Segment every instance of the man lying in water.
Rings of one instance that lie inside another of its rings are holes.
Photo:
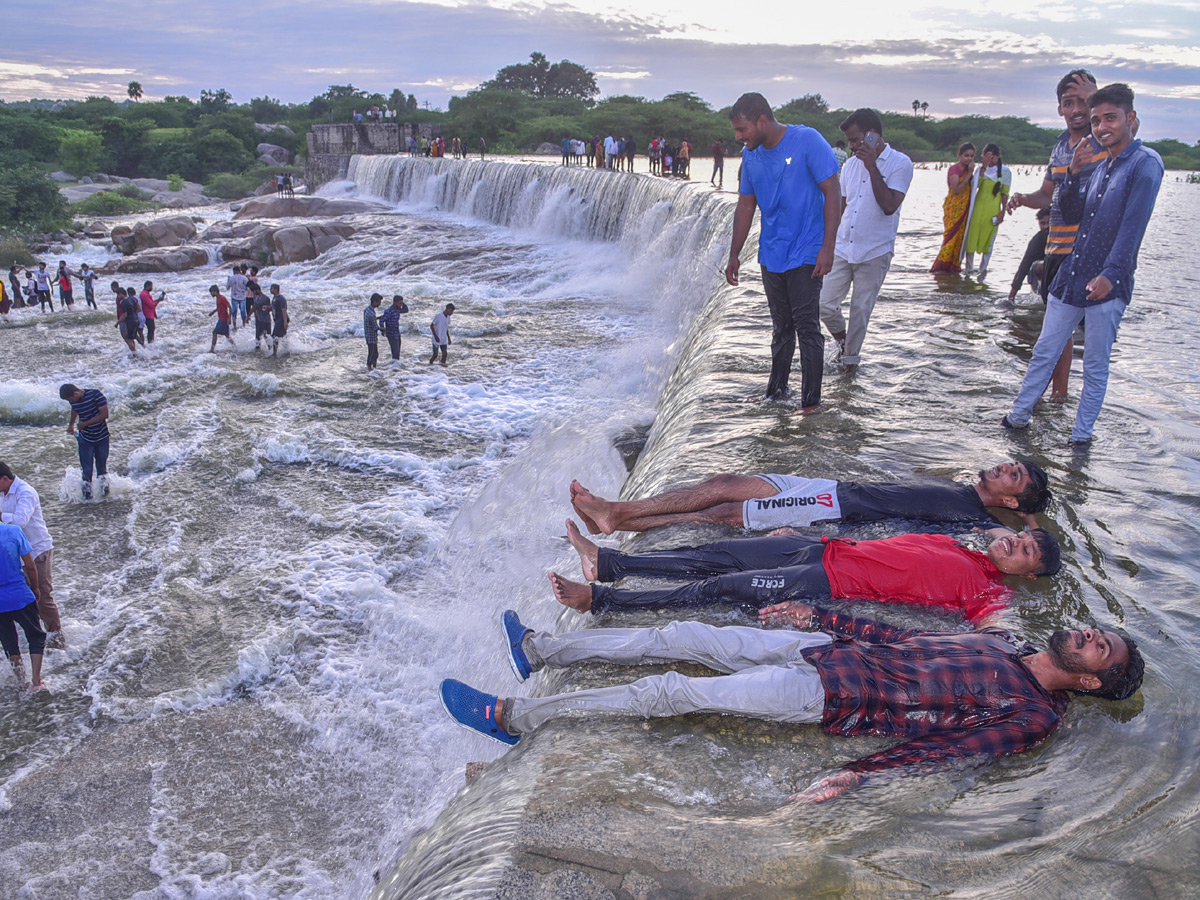
[[[668,589],[618,589],[599,584],[580,584],[550,572],[554,594],[561,603],[581,612],[721,604],[762,606],[793,598],[865,599],[953,609],[975,622],[1004,607],[1012,593],[1004,579],[1009,576],[1032,578],[1056,573],[1061,567],[1059,547],[1052,535],[1040,529],[1017,533],[1001,527],[988,532],[993,538],[985,553],[967,548],[947,534],[911,534],[877,540],[858,541],[790,534],[724,540],[701,546],[628,554],[595,545],[568,519],[568,538],[579,554],[585,578],[590,581],[611,582],[627,576],[695,578],[688,584]]]
[[[631,666],[690,660],[723,674],[716,677],[690,677],[671,671],[626,684],[534,698],[500,698],[448,678],[440,687],[444,707],[459,724],[510,746],[550,719],[572,712],[667,717],[697,712],[741,715],[781,722],[818,724],[830,735],[877,735],[898,738],[900,743],[841,767],[791,799],[812,802],[826,801],[882,773],[922,774],[954,759],[997,757],[1032,749],[1059,728],[1072,692],[1118,700],[1130,697],[1141,685],[1144,663],[1134,641],[1115,632],[1089,628],[1053,633],[1047,649],[1040,651],[1004,630],[989,628],[963,634],[906,630],[793,602],[761,611],[764,625],[790,624],[813,633],[673,621],[664,628],[590,629],[557,635],[527,629],[511,610],[501,616],[512,667],[520,680],[543,668],[560,668],[592,661]]]
[[[575,480],[570,485],[571,504],[592,534],[611,534],[617,531],[640,531],[673,524],[721,524],[758,530],[801,526],[830,521],[873,521],[889,518],[919,519],[934,522],[960,522],[987,527],[1000,524],[984,507],[1009,509],[1020,513],[1028,527],[1038,526],[1034,514],[1044,512],[1051,498],[1046,472],[1032,463],[1009,462],[981,471],[975,485],[964,485],[944,480],[907,483],[848,482],[783,475],[720,475],[702,482],[635,501],[610,501],[593,494]]]

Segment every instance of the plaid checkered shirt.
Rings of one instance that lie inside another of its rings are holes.
[[[1070,697],[1063,691],[1047,692],[1022,660],[1038,649],[996,627],[965,633],[943,633],[901,629],[879,622],[814,608],[813,627],[834,637],[831,644],[804,650],[804,657],[817,669],[827,694],[821,729],[834,735],[876,735],[905,738],[901,743],[848,764],[845,769],[864,777],[883,770],[900,769],[917,775],[949,760],[972,757],[997,757],[1032,749],[1059,728]]]

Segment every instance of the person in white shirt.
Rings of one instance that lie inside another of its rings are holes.
[[[432,343],[433,352],[428,362],[432,364],[437,360],[440,352],[440,362],[444,367],[447,363],[448,345],[452,342],[449,331],[449,319],[455,310],[454,304],[449,302],[442,311],[435,315],[431,323]]]
[[[53,542],[45,523],[36,490],[26,482],[16,477],[10,467],[5,462],[0,462],[0,522],[20,527],[32,547],[32,553],[38,576],[37,608],[46,632],[51,634],[46,646],[55,649],[64,649],[59,612],[53,600],[51,572]]]
[[[852,153],[841,171],[842,215],[835,246],[833,268],[824,278],[820,299],[821,319],[839,347],[839,359],[847,375],[857,370],[869,320],[893,255],[901,205],[913,178],[913,165],[911,159],[883,142],[881,117],[873,110],[860,107],[839,124]],[[848,324],[842,313],[842,302],[852,289]]]

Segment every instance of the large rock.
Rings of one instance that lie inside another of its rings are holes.
[[[343,198],[307,197],[302,196],[287,198],[271,196],[254,198],[246,202],[236,214],[234,219],[263,218],[309,217],[328,217],[380,211],[388,209],[385,205],[364,200]]]
[[[256,147],[256,152],[261,160],[265,159],[274,165],[288,165],[291,161],[291,153],[285,148],[278,145],[267,143],[259,143]]]
[[[58,171],[47,175],[51,180],[62,183],[65,182],[74,182],[77,180],[75,176],[63,171]]]
[[[273,131],[277,131],[292,135],[295,133],[290,127],[282,124],[269,124],[255,123],[255,128],[261,132],[268,133]]]
[[[266,263],[275,248],[272,237],[276,229],[260,225],[256,225],[251,231],[232,235],[232,239],[221,246],[219,252],[224,259],[255,259]]]
[[[145,249],[178,246],[195,237],[197,230],[194,223],[189,217],[179,215],[166,217],[138,223],[131,228],[127,226],[118,226],[111,231],[111,239],[118,250],[126,256]]]
[[[259,223],[253,222],[235,222],[231,220],[226,220],[214,223],[198,236],[198,240],[211,242],[245,237],[260,229],[267,227]]]
[[[145,250],[118,260],[111,261],[96,271],[103,276],[118,273],[158,273],[179,272],[210,264],[210,257],[208,251],[201,247],[189,245],[188,246],[157,248]]]
[[[311,260],[352,235],[354,231],[351,227],[338,223],[323,223],[285,227],[275,231],[272,237],[274,251],[271,261],[276,265]]]

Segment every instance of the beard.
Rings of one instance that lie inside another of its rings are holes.
[[[1064,630],[1053,632],[1049,642],[1048,651],[1059,669],[1070,674],[1091,674],[1090,670],[1084,661],[1081,653],[1073,647],[1072,633]]]

